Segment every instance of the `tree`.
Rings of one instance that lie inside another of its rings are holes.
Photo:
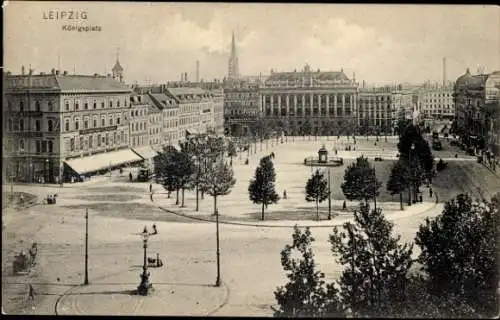
[[[305,196],[306,201],[315,201],[316,207],[317,220],[319,220],[319,204],[328,198],[329,194],[328,185],[327,181],[323,173],[318,170],[316,170],[314,174],[307,181],[305,189],[306,197]]]
[[[345,223],[340,231],[338,227],[334,228],[329,240],[332,246],[332,253],[338,257],[338,261],[345,267],[339,280],[340,290],[340,299],[343,305],[350,310],[353,317],[378,317],[397,316],[404,307],[404,287],[407,280],[407,274],[412,265],[411,257],[413,244],[399,244],[400,236],[396,237],[392,235],[393,224],[386,220],[380,209],[369,210],[368,204],[361,204],[360,210],[354,212],[354,224],[350,222]]]
[[[265,157],[261,158],[260,163],[255,172],[254,179],[251,180],[248,188],[250,200],[257,204],[262,204],[262,210],[261,219],[264,220],[264,209],[267,208],[268,204],[275,203],[279,202],[279,197],[275,190],[275,182],[276,176],[273,163],[269,155]]]
[[[230,157],[232,163],[232,158],[233,156],[237,156],[237,153],[235,145],[233,141],[231,140],[229,140],[227,147],[228,156]]]
[[[232,167],[224,163],[221,158],[220,160],[213,163],[209,165],[204,176],[203,184],[207,193],[214,198],[214,216],[217,212],[217,197],[229,194],[236,181],[234,178]]]
[[[174,148],[169,146],[169,147],[164,148],[162,152],[155,158],[155,170],[157,175],[160,179],[164,188],[169,192],[176,191],[176,205],[180,204],[179,203],[179,185],[180,185],[178,169],[176,163],[179,151]]]
[[[424,224],[419,227],[415,241],[421,250],[419,261],[422,265],[422,270],[428,275],[428,284],[430,292],[437,296],[450,294],[472,307],[476,314],[486,317],[490,317],[498,313],[498,298],[496,292],[499,281],[498,260],[498,250],[496,246],[498,239],[500,226],[498,204],[494,198],[491,202],[474,203],[469,195],[460,194],[454,199],[446,203],[443,212],[435,218],[427,218]],[[472,314],[462,314],[467,317]]]
[[[310,118],[306,118],[303,123],[302,126],[302,132],[305,139],[305,135],[308,135],[310,140],[310,137],[312,129],[312,125],[309,119]]]
[[[409,176],[408,167],[403,163],[401,159],[400,159],[394,163],[392,167],[390,176],[387,182],[387,189],[392,195],[399,194],[400,200],[400,207],[403,211],[403,192],[409,185]]]
[[[185,189],[190,189],[192,185],[192,176],[195,171],[192,157],[186,152],[178,152],[174,154],[172,163],[175,167],[174,169],[174,176],[176,177],[178,184],[177,189],[182,191],[181,207],[184,207],[184,198],[185,200],[184,193]]]
[[[336,288],[331,285],[325,285],[325,274],[317,270],[311,245],[314,240],[308,226],[303,232],[295,225],[292,237],[293,241],[291,245],[286,245],[281,252],[281,263],[288,279],[288,283],[284,286],[278,287],[274,293],[277,303],[277,307],[274,314],[277,317],[314,317],[337,316],[341,315],[338,306],[337,299],[332,300],[327,297],[335,297],[337,294]],[[300,258],[292,258],[292,250],[300,253]]]
[[[344,176],[344,181],[341,186],[343,193],[348,200],[365,200],[366,202],[370,199],[374,199],[376,209],[376,198],[379,194],[379,189],[382,184],[377,178],[374,168],[370,166],[368,159],[361,156],[356,159],[356,162],[351,164],[346,168]]]

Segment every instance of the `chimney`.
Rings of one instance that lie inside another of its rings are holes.
[[[184,80],[187,82],[188,81],[187,72],[185,72],[184,76]]]
[[[24,75],[25,75],[25,69],[24,65],[22,65],[21,70],[21,74]]]
[[[59,69],[58,71],[57,69],[55,72],[56,75],[59,75],[60,73]]]
[[[443,87],[447,86],[446,85],[446,57],[443,57],[443,71],[442,69],[443,75],[442,74]]]
[[[200,64],[200,63],[197,59],[196,64],[196,81],[198,84],[199,80]]]
[[[65,70],[63,73],[64,76],[67,76],[68,75],[68,71]]]

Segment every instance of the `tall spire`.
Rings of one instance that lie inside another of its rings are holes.
[[[116,58],[116,62],[113,68],[112,69],[113,77],[121,82],[123,82],[123,72],[124,70],[119,61],[119,48],[117,48]]]
[[[232,34],[231,52],[230,54],[228,66],[228,77],[233,79],[237,79],[239,76],[238,64],[238,60],[236,48],[235,35],[234,31],[233,29]]]

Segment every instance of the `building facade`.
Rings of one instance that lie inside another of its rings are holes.
[[[499,103],[500,99],[500,71],[496,71],[490,74],[485,74],[471,75],[468,68],[465,74],[459,77],[455,83],[453,96],[455,105],[455,131],[460,137],[463,143],[476,149],[476,152],[482,151],[486,151],[498,157],[499,155],[499,132],[500,128],[498,119],[500,114],[499,111],[500,107]]]
[[[455,114],[455,109],[453,99],[453,84],[447,84],[446,86],[438,85],[426,85],[417,92],[418,98],[418,109],[420,113],[424,118],[443,119],[453,119]]]
[[[61,73],[53,69],[51,74],[34,75],[31,71],[26,75],[8,75],[6,81],[6,91],[4,95],[4,119],[7,130],[4,138],[7,146],[4,155],[6,174],[14,179],[30,182],[57,182],[87,171],[97,171],[101,168],[87,168],[73,171],[70,164],[73,159],[83,158],[128,148],[129,144],[129,136],[130,88],[110,77],[98,76],[70,75],[66,72]],[[123,158],[129,161],[140,160],[128,153],[129,159],[123,152]],[[108,165],[100,164],[104,168]]]
[[[130,97],[130,112],[129,129],[130,145],[132,148],[142,146],[149,145],[149,125],[148,111],[149,107],[146,99],[144,99],[143,95],[137,94],[132,94]]]
[[[354,80],[350,80],[343,72],[329,72],[313,71],[307,64],[302,71],[286,72],[272,72],[261,89],[262,107],[261,111],[263,117],[276,120],[283,120],[287,122],[291,134],[307,134],[316,133],[321,135],[354,132],[359,124],[357,114],[357,91],[358,85]]]
[[[392,87],[382,87],[380,88],[360,88],[358,96],[358,111],[359,127],[360,133],[367,133],[371,134],[382,133],[391,133],[392,124],[394,119],[392,109]]]
[[[233,136],[246,136],[255,134],[254,129],[257,121],[261,115],[261,103],[262,101],[258,85],[240,81],[240,82],[229,84],[226,85],[224,91],[224,120],[225,132]]]
[[[183,137],[179,129],[179,105],[175,99],[171,96],[166,93],[164,87],[161,88],[162,92],[160,93],[149,93],[148,96],[151,101],[161,112],[161,145],[163,146],[175,144]]]

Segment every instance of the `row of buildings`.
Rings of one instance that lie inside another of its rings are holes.
[[[197,132],[212,132],[221,134],[223,130],[223,90],[204,90],[200,88],[159,86],[154,88],[131,87],[123,83],[123,70],[117,60],[112,75],[72,75],[54,70],[47,74],[35,74],[30,70],[19,75],[4,74],[3,117],[3,167],[4,177],[27,182],[60,182],[78,179],[83,175],[91,175],[133,163],[150,162],[165,145],[177,145],[187,134]]]
[[[224,84],[226,130],[235,135],[245,135],[249,133],[257,118],[262,117],[287,123],[289,134],[315,133],[322,134],[334,134],[350,132],[367,133],[385,132],[392,133],[399,118],[414,119],[419,118],[452,119],[454,115],[453,84],[439,86],[427,84],[416,86],[401,85],[376,87],[367,87],[356,82],[354,75],[351,80],[342,70],[334,72],[330,71],[312,70],[308,64],[302,70],[290,72],[272,72],[264,80],[251,82],[239,79],[228,80]]]

